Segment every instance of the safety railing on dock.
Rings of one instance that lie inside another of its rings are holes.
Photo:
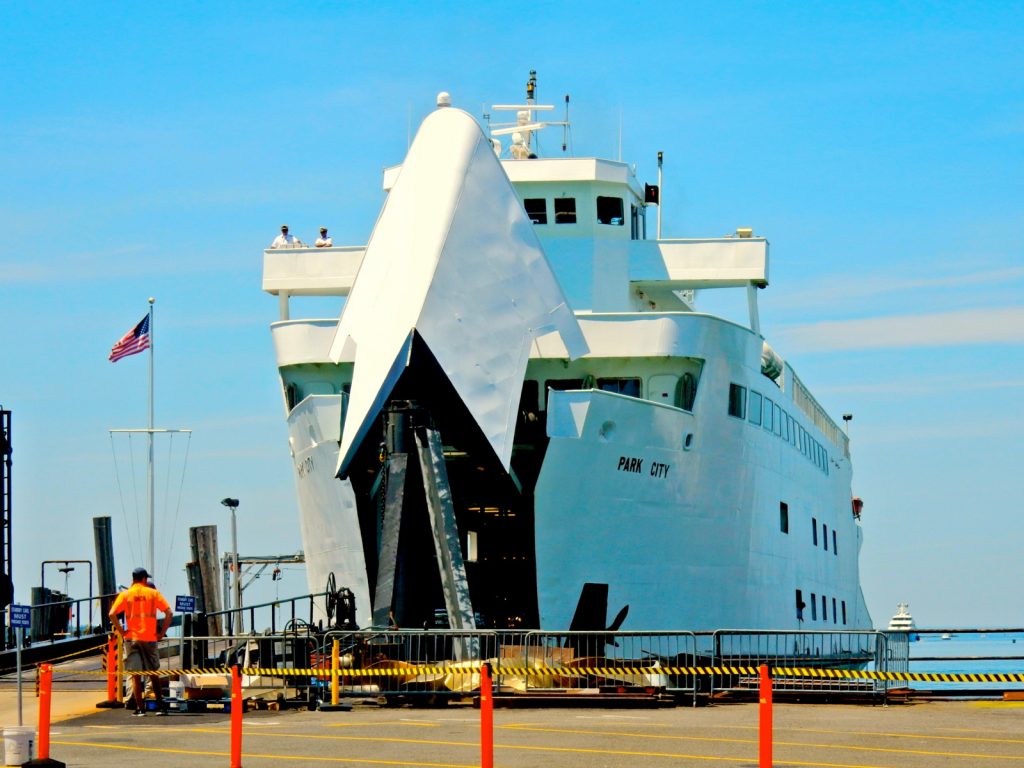
[[[791,631],[722,630],[699,635],[704,643],[710,638],[711,666],[722,671],[712,674],[711,693],[732,692],[749,692],[757,689],[758,681],[754,675],[728,671],[735,668],[755,668],[763,664],[775,668],[803,670],[805,674],[794,674],[776,682],[776,690],[780,692],[814,694],[851,694],[884,695],[890,682],[885,679],[868,680],[849,677],[818,675],[817,672],[866,670],[887,671],[906,668],[906,648],[897,640],[891,648],[886,633],[874,631]]]
[[[311,626],[319,626],[318,615],[327,615],[326,604],[328,592],[321,592],[297,597],[272,601],[209,613],[205,614],[208,626],[223,626],[223,631],[226,636],[245,635],[247,626],[251,635],[254,627],[262,627],[271,634],[276,634],[278,630],[304,624]]]
[[[31,630],[26,633],[25,644],[34,644],[47,643],[105,633],[108,628],[107,617],[100,608],[104,605],[108,605],[116,595],[112,594],[73,599],[61,596],[58,599],[31,605]],[[6,634],[4,641],[6,648],[14,648],[16,643],[14,629],[5,626]]]

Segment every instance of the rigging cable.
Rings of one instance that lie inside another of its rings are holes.
[[[119,499],[122,513],[122,520],[125,527],[126,537],[128,540],[130,553],[134,561],[135,554],[130,531],[128,526],[127,517],[123,496],[123,492],[121,483],[118,463],[117,459],[113,433],[110,434],[112,454],[115,466],[115,479],[117,483]]]
[[[132,434],[128,433],[129,452],[130,460],[130,469],[132,480],[134,505],[136,521],[136,534],[138,538],[140,551],[139,562],[143,560],[142,552],[143,548],[143,540],[140,521],[138,496],[136,478],[136,473],[134,469],[134,449],[133,445]]]
[[[171,529],[171,534],[168,548],[167,563],[165,569],[165,575],[169,570],[171,553],[173,549],[175,534],[179,517],[182,498],[182,492],[189,454],[191,439],[191,432],[187,432],[188,435],[178,491],[176,508],[174,518]]]

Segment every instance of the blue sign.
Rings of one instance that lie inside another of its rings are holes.
[[[175,611],[182,613],[194,613],[196,610],[196,597],[184,595],[176,595]]]
[[[10,609],[10,626],[14,628],[30,628],[31,606],[11,604]]]

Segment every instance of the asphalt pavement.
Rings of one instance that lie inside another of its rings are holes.
[[[774,764],[839,768],[1024,767],[1024,702],[942,701],[890,705],[780,704],[774,705]],[[567,709],[497,709],[494,713],[494,765],[499,768],[572,767],[758,766],[758,704],[747,703],[651,710]],[[242,748],[244,766],[299,765],[387,766],[465,768],[481,765],[481,712],[467,705],[432,708],[384,707],[358,702],[351,712],[311,712],[307,710],[249,711],[243,717]],[[166,717],[133,717],[127,710],[104,710],[54,723],[51,730],[51,756],[71,766],[109,766],[113,764],[144,764],[149,768],[229,765],[230,715],[223,713],[173,713]]]

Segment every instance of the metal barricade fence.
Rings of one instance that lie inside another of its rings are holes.
[[[642,631],[609,633],[605,632],[539,631],[526,632],[525,647],[521,649],[506,648],[506,655],[522,660],[520,665],[533,669],[556,668],[555,675],[529,675],[524,682],[525,690],[548,689],[655,689],[675,694],[684,693],[696,694],[699,689],[699,677],[693,673],[676,671],[672,668],[691,668],[697,665],[697,642],[695,632],[672,632]],[[665,672],[653,671],[659,668],[666,668]]]
[[[672,667],[693,667],[696,662],[696,636],[689,632],[586,632],[415,630],[364,630],[326,632],[313,658],[312,666],[330,671],[333,641],[338,640],[341,694],[346,695],[464,695],[477,689],[479,682],[478,667],[484,662],[491,663],[497,691],[525,693],[564,690],[654,690],[677,694],[697,694],[699,677],[691,673],[675,671]]]
[[[888,646],[885,633],[871,630],[813,631],[721,630],[702,636],[705,641],[710,638],[711,666],[724,670],[712,676],[712,692],[757,690],[758,683],[756,675],[723,671],[729,668],[755,668],[762,664],[775,668],[788,668],[802,671],[797,674],[776,676],[773,686],[777,691],[804,693],[884,694],[888,688],[887,680],[868,680],[839,676],[817,676],[815,672],[853,670],[893,671],[893,665],[906,664],[906,647]]]
[[[874,631],[790,631],[722,630],[714,632],[608,632],[457,630],[332,630],[322,634],[303,621],[278,634],[168,638],[171,653],[178,644],[179,659],[171,666],[194,671],[208,668],[216,674],[236,664],[246,670],[246,685],[313,689],[309,700],[329,698],[332,671],[337,670],[340,696],[467,696],[478,691],[480,665],[490,663],[497,692],[539,694],[547,692],[672,694],[677,698],[732,691],[748,693],[757,689],[756,668],[764,663],[775,670],[775,690],[797,693],[885,694],[890,684],[886,679],[863,679],[856,671],[905,672],[909,667],[907,638]],[[334,643],[338,643],[338,665],[333,667]]]
[[[333,630],[325,633],[314,654],[312,666],[330,673],[333,642],[339,643],[340,691],[343,695],[463,695],[479,688],[479,664],[489,661],[493,663],[500,658],[502,646],[513,633],[484,630],[465,631],[440,629],[422,630],[370,630],[352,631]]]
[[[880,660],[881,666],[876,667],[878,672],[908,673],[910,669],[910,632],[895,632],[887,631],[883,633],[884,644],[884,651]]]

